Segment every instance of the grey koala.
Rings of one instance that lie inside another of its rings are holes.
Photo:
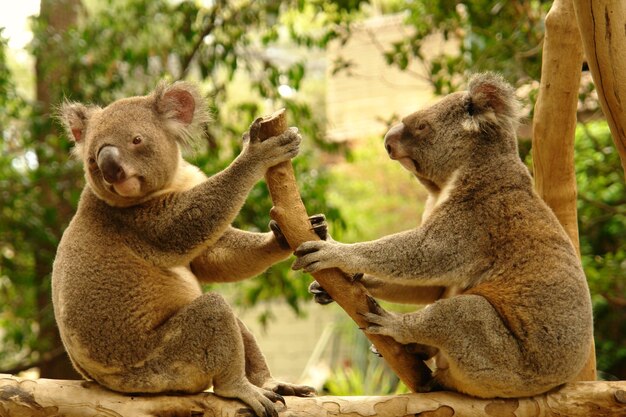
[[[170,85],[161,84],[151,95],[121,99],[103,108],[73,103],[62,104],[60,117],[75,145],[74,153],[84,164],[86,183],[76,213],[61,240],[53,267],[52,288],[54,311],[64,345],[76,369],[85,377],[116,391],[130,393],[199,392],[212,387],[217,395],[242,399],[258,416],[277,415],[273,401],[284,401],[280,394],[309,396],[315,392],[309,387],[283,383],[273,379],[254,338],[220,295],[212,292],[203,294],[198,281],[234,281],[253,276],[290,255],[290,249],[281,246],[273,233],[253,233],[239,230],[231,226],[252,187],[264,174],[267,168],[294,157],[298,152],[301,138],[295,128],[262,142],[258,139],[259,121],[255,122],[244,139],[243,150],[226,169],[208,178],[181,157],[181,145],[197,134],[208,118],[208,112],[198,89],[192,84],[181,82]]]
[[[383,312],[379,314],[364,313],[368,333],[388,335],[403,344],[421,346],[422,357],[433,359],[435,372],[432,385],[481,397],[519,397],[539,394],[575,378],[588,358],[592,336],[592,312],[588,285],[574,247],[553,213],[534,191],[531,176],[518,155],[516,136],[519,108],[513,88],[496,74],[478,74],[471,79],[467,91],[450,94],[437,103],[406,117],[385,135],[385,147],[391,159],[398,161],[427,188],[429,196],[420,227],[367,242],[346,244],[330,241],[306,242],[297,249],[293,268],[310,272],[336,267],[350,274],[364,272],[362,281],[375,297],[392,301],[432,304],[417,312],[402,314]],[[330,301],[315,283],[310,289],[323,301]],[[444,292],[453,292],[457,287],[460,294],[436,301]]]

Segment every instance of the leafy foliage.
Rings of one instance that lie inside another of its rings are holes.
[[[331,374],[322,388],[322,395],[388,395],[409,393],[408,389],[391,370],[383,359],[371,351],[371,343],[361,331],[356,331],[352,320],[346,320],[339,323],[334,323],[334,328],[331,357],[341,358],[340,351],[344,350],[350,354],[349,359],[345,359],[335,363]]]
[[[403,69],[407,68],[411,59],[425,62],[429,66],[430,78],[437,94],[447,94],[458,89],[465,80],[463,74],[488,70],[500,72],[510,81],[520,85],[532,80],[538,80],[540,75],[541,49],[544,31],[543,22],[551,2],[542,0],[526,1],[479,0],[460,2],[447,0],[394,1],[390,3],[389,11],[406,13],[406,24],[413,29],[413,34],[405,39],[394,44],[385,54],[386,61]],[[435,34],[442,34],[445,39],[452,39],[458,42],[458,53],[452,54],[441,53],[433,58],[425,59],[428,52],[424,49],[428,37]]]
[[[581,126],[577,131],[576,144],[576,173],[579,190],[579,199],[578,208],[581,251],[583,263],[593,296],[595,319],[595,328],[598,369],[603,370],[614,377],[626,378],[626,323],[624,319],[626,312],[626,247],[625,243],[626,231],[626,185],[618,154],[612,142],[610,131],[604,121]]]
[[[0,327],[3,333],[3,348],[0,352],[0,361],[19,355],[28,355],[29,352],[22,352],[23,347],[35,344],[37,326],[31,319],[36,309],[36,288],[34,284],[34,253],[37,249],[37,242],[29,236],[41,239],[49,239],[38,219],[43,207],[33,213],[33,177],[27,174],[34,156],[25,145],[30,138],[27,121],[32,113],[26,102],[19,95],[8,68],[5,50],[7,46],[6,39],[0,37],[0,130],[4,138],[0,143],[0,199],[2,203],[0,208],[0,297],[3,305],[10,306],[0,311]]]

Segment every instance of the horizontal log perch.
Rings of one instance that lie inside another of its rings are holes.
[[[602,416],[626,416],[626,381],[597,381],[593,382],[575,382],[546,394],[529,398],[484,400],[449,392],[439,392],[390,396],[333,397],[325,396],[308,398],[286,397],[286,407],[277,404],[280,417],[311,416],[323,417],[396,416],[418,415],[422,417],[447,416],[482,417],[507,417],[562,416],[577,417]],[[0,374],[0,416],[21,417],[50,417],[54,416],[75,417],[108,416],[158,417],[175,416],[226,416],[249,415],[250,411],[239,401],[220,397],[208,392],[192,395],[164,396],[132,396],[115,393],[92,382],[43,379],[34,380],[22,379],[6,374]]]

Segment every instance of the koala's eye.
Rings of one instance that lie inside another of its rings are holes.
[[[136,145],[140,145],[138,144],[142,143],[142,137],[140,136],[135,136],[132,141],[133,144]]]
[[[427,125],[424,123],[420,123],[418,126],[418,130],[421,130],[419,131],[426,129]]]
[[[90,169],[95,169],[97,167],[97,163],[95,158],[92,157],[88,158],[88,162],[87,160]]]

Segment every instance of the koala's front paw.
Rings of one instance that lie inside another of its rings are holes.
[[[302,244],[297,248],[294,254],[298,257],[292,266],[292,269],[297,270],[301,269],[305,272],[312,273],[324,269],[339,267],[337,253],[337,244],[324,241],[310,241]]]
[[[401,314],[395,314],[381,309],[376,313],[371,312],[365,313],[360,313],[367,323],[364,331],[369,334],[374,334],[385,335],[391,337],[401,344],[405,344],[412,343],[410,331],[406,328]]]
[[[243,157],[248,159],[254,164],[260,164],[263,171],[282,162],[287,161],[294,157],[298,154],[301,138],[297,128],[291,127],[279,135],[261,140],[260,135],[261,123],[262,119],[258,118],[252,123],[248,132],[243,135],[244,148],[242,152]]]

